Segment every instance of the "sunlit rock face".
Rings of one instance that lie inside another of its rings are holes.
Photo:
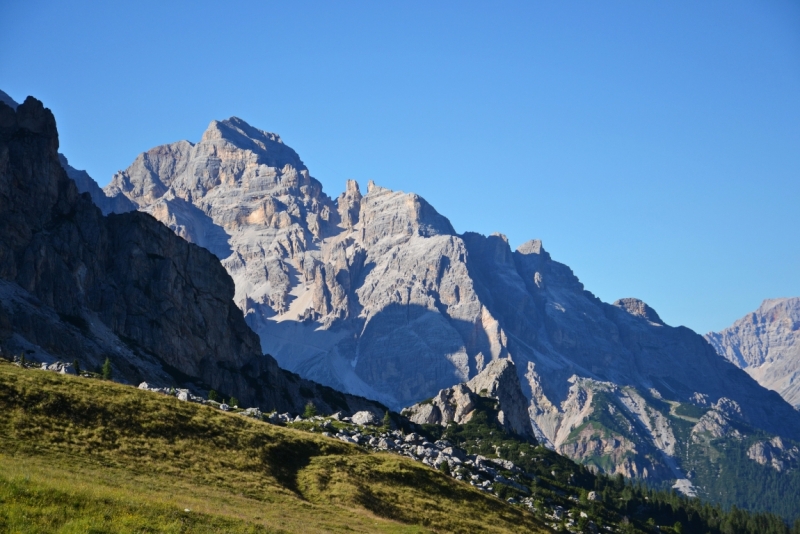
[[[588,451],[573,434],[598,408],[586,399],[609,384],[631,424],[642,430],[626,437],[655,452],[648,473],[671,473],[671,467],[659,455],[673,452],[666,423],[648,411],[647,404],[654,394],[670,401],[691,402],[700,397],[711,404],[726,396],[742,406],[742,419],[784,437],[800,437],[798,413],[722,357],[700,336],[685,327],[670,328],[645,302],[627,298],[607,305],[586,290],[570,268],[553,260],[537,239],[512,250],[504,235],[457,234],[448,220],[418,195],[385,189],[370,182],[365,192],[351,180],[337,199],[328,197],[297,155],[277,135],[257,130],[238,118],[212,122],[197,144],[185,141],[157,147],[140,155],[128,169],[116,175],[104,192],[111,197],[122,195],[187,239],[203,246],[218,256],[236,283],[236,303],[245,313],[248,324],[260,335],[263,350],[275,356],[283,367],[339,389],[377,399],[396,409],[433,397],[439,391],[470,380],[494,360],[510,358],[516,369],[536,437],[554,447]],[[626,473],[643,473],[646,464],[619,468]]]
[[[716,333],[710,333],[705,336],[719,354],[744,370],[764,387],[775,391],[796,408],[800,408],[800,297],[792,298],[766,299],[758,309],[735,322],[732,326]]]

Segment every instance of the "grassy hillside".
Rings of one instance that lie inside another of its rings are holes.
[[[391,454],[374,454],[336,440],[266,424],[236,415],[110,382],[27,370],[0,360],[0,532],[396,532],[547,532],[533,515],[481,493],[419,463]]]

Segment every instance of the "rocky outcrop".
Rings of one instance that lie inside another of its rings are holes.
[[[716,439],[729,437],[735,439],[742,439],[742,434],[736,427],[736,422],[742,422],[742,414],[741,409],[736,402],[726,398],[721,398],[709,411],[705,413],[693,427],[691,432],[692,440],[696,442],[711,438]]]
[[[594,471],[619,474],[629,477],[659,480],[684,478],[676,453],[677,437],[670,418],[655,407],[658,402],[652,392],[644,393],[630,387],[621,387],[613,383],[572,376],[568,399],[561,406],[565,416],[560,423],[551,445],[559,452],[584,464]]]
[[[477,375],[467,383],[442,390],[430,400],[412,406],[403,410],[403,414],[416,424],[437,424],[445,427],[452,422],[463,424],[468,423],[479,407],[479,396],[496,400],[496,421],[505,431],[527,438],[535,438],[527,411],[528,401],[522,393],[516,369],[512,361],[508,359],[499,359],[490,363]]]
[[[743,369],[764,387],[775,391],[795,407],[800,409],[800,297],[765,300],[757,310],[738,320],[730,327],[720,332],[709,333],[705,337],[721,356]]]
[[[777,437],[770,440],[761,440],[756,442],[747,450],[747,457],[761,465],[768,465],[779,472],[789,469],[798,467],[798,460],[800,460],[800,449],[796,446],[787,447],[781,438]]]
[[[634,298],[607,305],[586,290],[570,268],[552,259],[539,240],[531,240],[513,251],[504,235],[456,234],[449,221],[418,195],[388,190],[370,182],[365,193],[352,180],[336,201],[326,195],[297,155],[278,136],[252,128],[239,118],[212,122],[198,143],[179,142],[145,151],[104,190],[109,196],[123,195],[181,235],[217,254],[236,283],[235,301],[260,339],[263,352],[274,354],[283,367],[342,390],[378,399],[398,410],[432,396],[474,378],[494,360],[513,360],[536,436],[557,449],[593,413],[586,384],[609,384],[673,402],[693,402],[699,395],[711,404],[726,396],[741,405],[743,419],[768,432],[787,437],[800,437],[800,414],[717,354],[703,338],[687,328],[667,326],[653,309]],[[669,455],[669,434],[647,399],[643,404],[632,397],[628,408],[620,397],[619,405],[637,431],[629,436],[641,458],[649,456],[658,476],[673,472],[662,456]]]
[[[634,316],[643,318],[652,323],[658,325],[664,325],[663,321],[659,317],[655,310],[639,299],[631,298],[623,298],[614,302],[613,305],[622,309]]]
[[[58,138],[54,116],[31,96],[16,110],[0,102],[0,347],[6,356],[25,352],[28,358],[46,362],[78,360],[82,368],[94,368],[109,357],[117,379],[139,384],[143,379],[162,385],[187,384],[196,389],[212,388],[264,409],[300,411],[309,399],[322,411],[370,409],[382,414],[382,407],[362,399],[346,396],[282,371],[271,357],[262,355],[258,338],[247,326],[242,313],[233,302],[234,286],[230,276],[211,253],[182,239],[147,214],[135,212],[105,217],[87,195],[82,195],[62,167],[57,151]]]

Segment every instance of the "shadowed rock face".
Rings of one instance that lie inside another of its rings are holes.
[[[736,321],[733,325],[720,332],[706,334],[706,338],[719,354],[744,370],[764,387],[775,391],[795,407],[800,409],[800,297],[765,300],[757,310]]]
[[[773,393],[763,389],[745,373],[720,357],[704,339],[687,328],[666,326],[653,309],[635,298],[605,304],[585,289],[570,268],[553,260],[538,240],[529,241],[513,251],[504,235],[456,234],[449,221],[417,195],[388,190],[370,182],[365,195],[352,180],[338,199],[328,197],[297,156],[277,135],[256,130],[239,119],[212,122],[198,144],[183,141],[144,152],[104,190],[111,196],[122,194],[179,234],[217,254],[236,283],[235,301],[260,337],[263,351],[274,354],[283,367],[345,391],[375,398],[399,410],[473,378],[495,360],[510,358],[514,363],[537,437],[557,448],[576,438],[570,434],[598,407],[584,401],[596,384],[611,384],[631,423],[640,421],[639,449],[670,454],[671,447],[655,434],[665,429],[665,422],[649,416],[646,399],[657,395],[671,401],[692,402],[701,393],[710,403],[729,396],[742,407],[742,418],[765,430],[788,437],[800,437],[800,415]],[[625,473],[643,472],[642,466],[630,465]],[[653,468],[670,473],[670,466]]]
[[[321,410],[369,408],[379,412],[381,408],[362,399],[348,398],[283,372],[271,357],[262,355],[258,338],[247,326],[241,311],[233,304],[234,284],[213,254],[178,237],[151,216],[137,212],[104,217],[87,194],[81,195],[59,161],[57,130],[52,113],[31,96],[16,110],[0,102],[0,346],[5,354],[26,351],[32,358],[46,361],[79,359],[86,369],[99,365],[108,355],[118,378],[135,383],[144,379],[157,384],[193,383],[198,389],[212,388],[237,397],[244,403],[270,409],[300,411],[308,398],[316,401]]]

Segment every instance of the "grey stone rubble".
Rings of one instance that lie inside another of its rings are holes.
[[[317,423],[325,435],[338,439],[344,442],[363,446],[374,451],[394,452],[438,469],[442,464],[446,463],[452,476],[458,480],[463,480],[483,491],[494,494],[494,483],[504,484],[526,494],[530,494],[530,490],[520,482],[520,476],[535,479],[535,475],[528,475],[509,460],[489,458],[479,455],[469,455],[463,450],[444,440],[440,440],[433,443],[426,441],[421,435],[414,433],[404,434],[398,430],[381,432],[377,426],[378,418],[369,411],[356,412],[352,417],[343,417],[340,412],[330,416],[316,416],[309,418],[276,412],[265,415],[257,408],[247,408],[237,413],[278,425],[303,422]],[[231,407],[195,395],[185,389],[150,387],[147,382],[142,382],[137,388],[179,398],[179,399],[213,406],[225,411],[230,411]],[[350,422],[359,428],[352,431],[334,428],[331,420]],[[533,502],[523,500],[523,504],[533,507]],[[500,471],[507,472],[505,477]]]
[[[389,430],[373,424],[358,424],[353,422],[353,428],[337,429],[332,422],[351,418],[317,416],[306,418],[292,418],[287,414],[269,414],[264,420],[278,424],[303,422],[312,424],[312,431],[319,432],[324,436],[362,447],[373,452],[387,452],[401,455],[422,463],[434,469],[442,469],[442,464],[447,464],[447,471],[452,478],[469,484],[482,492],[497,497],[499,484],[510,487],[522,494],[519,498],[507,498],[508,504],[524,507],[531,511],[543,514],[547,525],[557,530],[562,523],[572,532],[576,526],[578,518],[588,515],[578,508],[568,508],[548,502],[535,502],[529,488],[524,485],[525,480],[537,482],[538,476],[526,472],[509,460],[470,454],[446,440],[430,442],[418,433],[404,433],[399,430]],[[590,491],[586,501],[601,501],[597,492]],[[590,532],[599,532],[598,527],[590,520],[587,525]],[[579,499],[574,495],[567,500],[577,506]],[[612,531],[611,527],[604,527],[607,531]]]
[[[194,395],[187,389],[183,389],[171,387],[152,387],[146,381],[139,384],[138,389],[155,392],[170,396],[174,396],[180,400],[195,402],[203,404],[214,404],[214,401],[210,401],[200,396]]]
[[[371,424],[377,424],[377,419],[373,413],[368,411],[360,411],[353,414],[351,419],[354,424],[362,425]]]

